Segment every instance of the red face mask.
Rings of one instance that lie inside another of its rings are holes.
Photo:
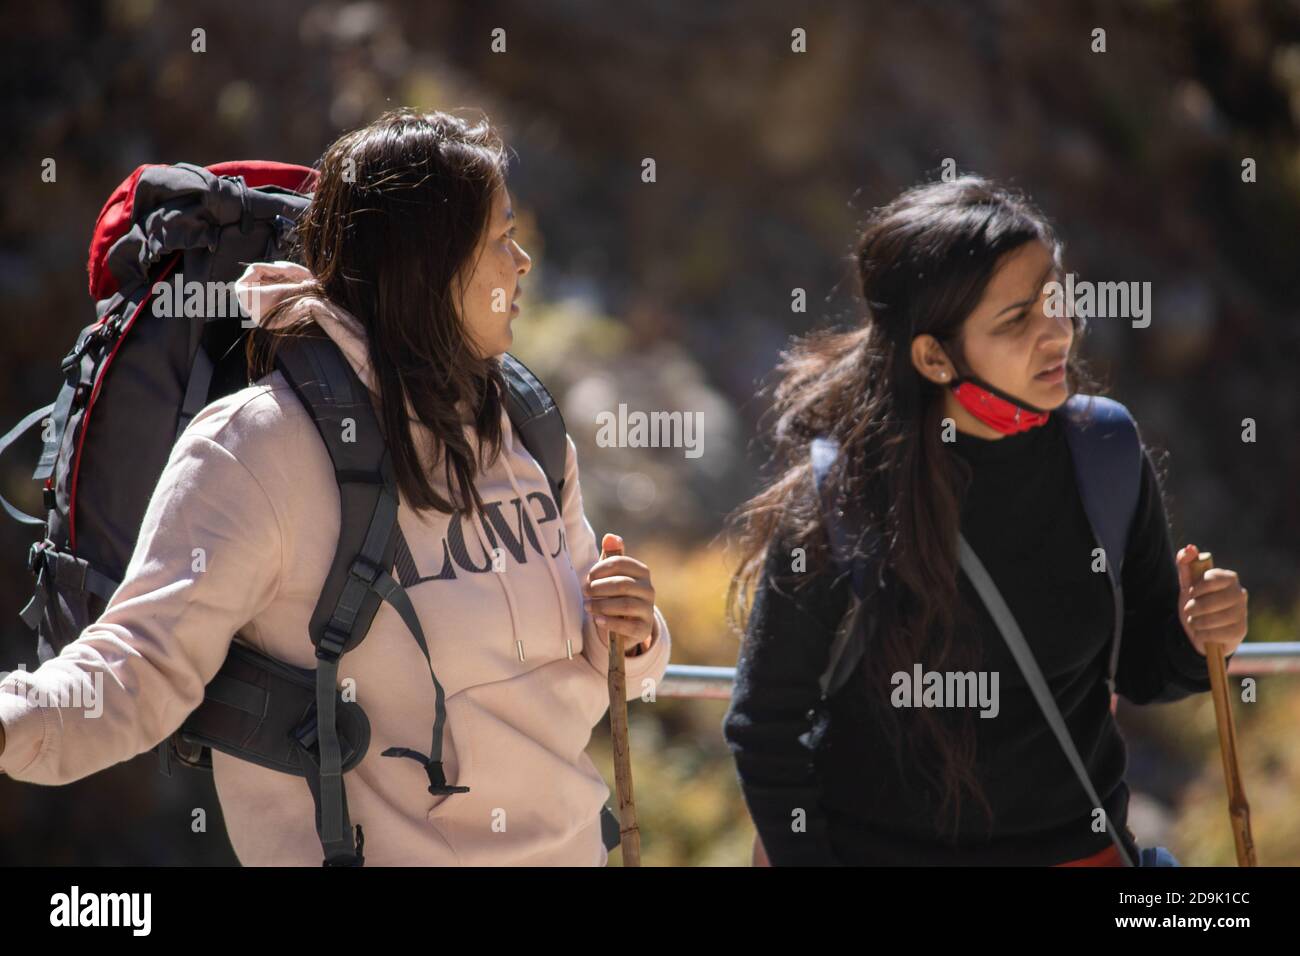
[[[1010,435],[1043,425],[1049,420],[1050,412],[1031,406],[972,376],[959,376],[951,387],[958,402],[980,421],[1002,434]]]

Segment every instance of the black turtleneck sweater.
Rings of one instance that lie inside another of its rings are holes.
[[[1108,834],[1095,832],[1088,799],[986,609],[963,572],[959,574],[960,596],[974,626],[955,637],[979,643],[982,670],[999,672],[999,715],[980,719],[976,707],[968,716],[976,731],[975,770],[994,815],[991,824],[972,800],[964,799],[956,838],[935,832],[939,795],[905,756],[901,773],[880,723],[867,710],[864,666],[824,702],[818,689],[834,630],[849,605],[846,578],[825,572],[796,591],[773,583],[774,576],[789,579],[790,548],[780,539],[771,545],[738,661],[735,692],[722,729],[737,763],[742,792],[773,865],[828,864],[1048,865],[1089,856],[1110,846]],[[1112,715],[1105,680],[1115,610],[1106,575],[1092,570],[1094,541],[1079,495],[1064,423],[1057,412],[1043,426],[992,441],[961,433],[944,450],[968,461],[974,474],[962,502],[961,529],[1001,591],[1038,662],[1110,818],[1124,832],[1128,799],[1125,745]],[[1118,692],[1134,704],[1174,700],[1210,689],[1206,662],[1185,635],[1178,614],[1179,583],[1164,507],[1150,459],[1144,449],[1140,497],[1121,575],[1126,609],[1116,683]],[[898,708],[902,736],[910,738],[919,710]],[[957,719],[953,711],[931,710],[945,719]],[[870,692],[890,695],[892,684]]]

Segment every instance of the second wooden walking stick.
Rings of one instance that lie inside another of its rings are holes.
[[[1207,659],[1228,799],[1229,812],[1235,843],[1238,865],[1244,867],[1257,865],[1250,823],[1249,806],[1246,796],[1237,753],[1235,727],[1231,705],[1224,648],[1222,642],[1207,642]],[[1214,567],[1211,552],[1202,552],[1190,564],[1192,582],[1200,581],[1207,570]]]
[[[610,631],[608,681],[610,703],[609,708],[612,750],[620,821],[620,846],[622,850],[622,864],[626,867],[640,867],[640,840],[636,817],[631,768],[626,687],[625,648],[623,636]],[[618,538],[608,534],[603,537],[601,558],[622,554],[623,550]]]

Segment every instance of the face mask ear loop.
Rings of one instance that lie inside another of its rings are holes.
[[[969,382],[975,386],[1029,413],[1037,415],[1048,414],[1048,410],[1039,408],[1007,394],[998,389],[969,371],[964,371],[958,363],[946,349],[940,343],[940,349],[949,360],[956,372],[956,377],[951,381],[944,380],[943,385],[952,390],[955,394],[958,387],[965,382]]]

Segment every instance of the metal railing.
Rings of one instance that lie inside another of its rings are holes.
[[[720,666],[669,665],[664,679],[656,689],[656,697],[702,699],[730,699],[736,668]],[[1234,676],[1286,673],[1300,673],[1300,642],[1272,642],[1268,643],[1242,643],[1228,663],[1228,674]]]

